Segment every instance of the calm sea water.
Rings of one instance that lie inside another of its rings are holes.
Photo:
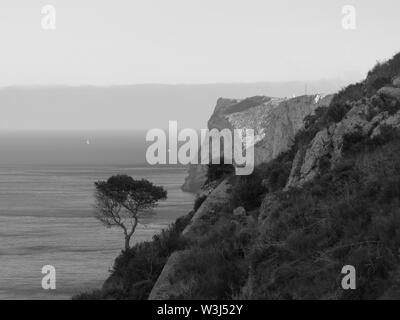
[[[130,148],[131,152],[142,153],[144,145],[138,146],[138,138],[128,139],[126,133],[93,133],[91,142],[87,143],[87,134],[57,134],[51,135],[26,133],[17,135],[7,134],[0,137],[0,241],[0,299],[68,299],[74,294],[89,289],[99,287],[107,277],[115,259],[123,247],[123,238],[120,229],[106,229],[93,216],[93,183],[98,180],[105,179],[114,174],[127,174],[137,178],[145,178],[157,184],[162,185],[168,190],[168,199],[160,203],[155,216],[144,225],[140,225],[134,236],[133,242],[149,240],[152,236],[177,218],[187,213],[193,205],[193,195],[181,191],[180,187],[186,174],[185,168],[173,167],[151,167],[129,164],[129,152],[122,152],[123,156],[118,155],[118,148]],[[56,269],[56,290],[47,291],[42,289],[41,284],[42,277],[41,270],[44,265],[53,265]],[[62,148],[62,154],[68,154],[68,162],[57,153]],[[43,158],[34,152],[36,145],[42,152]],[[65,143],[65,150],[59,140]],[[29,148],[24,148],[29,142]],[[136,159],[141,158],[136,154]]]

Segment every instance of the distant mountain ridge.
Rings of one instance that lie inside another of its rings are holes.
[[[39,129],[44,130],[130,130],[134,129],[147,130],[153,128],[168,128],[168,120],[177,120],[180,127],[198,129],[204,128],[216,100],[222,96],[238,99],[258,95],[265,95],[287,97],[304,94],[306,84],[310,92],[333,92],[345,86],[348,82],[337,80],[324,80],[320,81],[275,83],[270,82],[258,83],[173,85],[153,84],[131,85],[101,87],[95,86],[44,86],[6,87],[0,88],[0,130],[8,129],[13,130]]]

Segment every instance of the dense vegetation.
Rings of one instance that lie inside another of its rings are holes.
[[[399,265],[398,249],[400,244],[400,159],[397,155],[400,150],[400,140],[397,133],[391,140],[386,140],[383,145],[360,141],[356,142],[358,153],[348,152],[334,170],[327,170],[303,188],[274,194],[278,198],[268,212],[262,234],[255,241],[254,249],[249,260],[254,276],[253,282],[260,285],[251,287],[247,294],[250,298],[263,299],[316,299],[320,298],[357,299],[375,299],[389,293],[394,283],[392,274],[396,272]],[[343,291],[337,282],[342,266],[349,264],[355,266],[357,273],[357,290]]]
[[[235,113],[238,112],[242,112],[248,109],[252,108],[270,100],[270,98],[267,98],[263,96],[255,96],[243,100],[229,107],[229,108],[226,113],[227,114]]]
[[[209,182],[220,181],[224,179],[224,178],[234,173],[234,166],[231,164],[226,164],[223,157],[222,157],[219,164],[213,163],[208,164],[207,169],[207,177],[206,184],[211,183]]]
[[[400,299],[400,255],[400,135],[398,130],[388,125],[382,126],[380,134],[371,139],[357,132],[344,137],[342,157],[333,168],[324,165],[322,160],[319,175],[301,188],[284,189],[289,176],[295,154],[300,150],[304,150],[318,131],[341,120],[348,111],[352,102],[371,97],[381,87],[400,74],[400,53],[386,63],[378,64],[368,75],[365,81],[345,88],[336,95],[329,106],[319,108],[315,114],[305,119],[305,128],[298,133],[290,150],[269,163],[258,166],[250,176],[232,177],[232,168],[219,165],[209,167],[208,183],[229,177],[232,184],[231,205],[218,212],[206,216],[208,227],[201,230],[196,238],[188,240],[181,237],[181,232],[190,220],[190,216],[178,220],[176,224],[150,242],[139,244],[116,259],[113,271],[103,290],[81,295],[76,298],[117,298],[146,299],[169,255],[174,251],[186,249],[176,272],[180,279],[169,279],[173,282],[183,281],[187,287],[175,298],[184,299]],[[357,290],[341,290],[341,270],[344,265],[354,265],[357,271]],[[250,215],[232,215],[232,208],[243,206]],[[203,196],[196,200],[195,211],[207,197]],[[400,105],[395,105],[393,110],[386,110],[392,113],[400,109]]]
[[[291,149],[290,151],[283,153],[271,162],[262,164],[256,167],[251,175],[245,176],[235,177],[232,198],[232,202],[236,207],[241,206],[248,210],[253,210],[260,207],[262,200],[267,192],[274,192],[281,189],[285,186],[289,176],[294,156],[294,149]]]

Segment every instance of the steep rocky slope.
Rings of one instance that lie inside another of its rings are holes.
[[[346,136],[356,136],[360,139],[374,138],[379,135],[384,127],[389,126],[396,128],[400,126],[400,112],[398,112],[400,104],[400,94],[399,77],[392,82],[392,87],[382,87],[375,95],[368,99],[363,99],[351,104],[350,110],[340,122],[332,124],[317,133],[307,149],[301,149],[297,152],[287,186],[287,188],[300,186],[316,177],[320,172],[321,163],[327,160],[332,168],[338,160],[340,160]]]
[[[224,180],[211,192],[194,214],[190,222],[183,231],[182,235],[189,239],[195,239],[200,236],[205,230],[209,229],[218,218],[220,214],[230,207],[230,193],[232,187],[228,180]],[[184,298],[186,290],[190,290],[190,285],[186,284],[184,279],[179,277],[178,271],[186,256],[191,251],[176,251],[168,260],[149,296],[149,300],[161,300],[179,298]]]

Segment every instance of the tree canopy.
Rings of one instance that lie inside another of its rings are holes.
[[[129,176],[125,175],[116,175],[111,177],[106,181],[99,181],[95,183],[95,198],[96,218],[102,222],[107,227],[117,226],[123,229],[125,237],[125,249],[129,249],[129,242],[131,237],[135,231],[137,225],[140,218],[150,213],[152,209],[158,205],[158,201],[166,199],[167,195],[167,191],[161,186],[157,186],[146,179],[136,180]]]

